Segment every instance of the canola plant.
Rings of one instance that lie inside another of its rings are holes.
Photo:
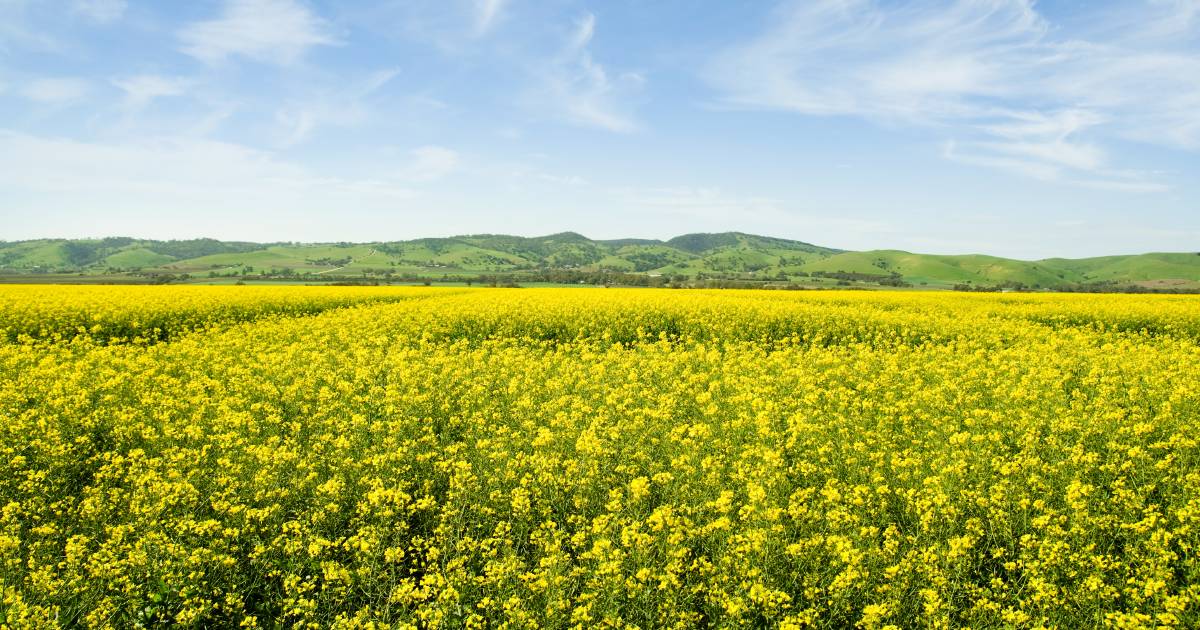
[[[1183,296],[978,295],[921,293],[523,289],[160,287],[3,287],[0,304],[0,624],[11,627],[740,628],[1197,627],[1200,615],[1200,299]]]

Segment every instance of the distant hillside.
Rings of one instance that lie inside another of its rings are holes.
[[[0,275],[17,276],[80,274],[86,276],[176,278],[295,277],[313,280],[418,278],[457,279],[508,277],[572,283],[611,274],[659,279],[657,283],[718,280],[833,285],[923,286],[937,288],[999,287],[1077,290],[1090,287],[1126,287],[1200,289],[1200,253],[1158,253],[1078,259],[1017,260],[981,255],[930,255],[893,250],[845,251],[798,241],[733,232],[683,235],[664,241],[649,239],[593,240],[572,231],[539,237],[483,234],[370,243],[249,243],[202,239],[162,241],[119,237],[96,239],[49,239],[0,243]]]

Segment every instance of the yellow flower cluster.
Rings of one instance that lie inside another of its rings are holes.
[[[1200,299],[1185,297],[553,289],[448,291],[230,287],[192,294],[187,288],[0,288],[7,339],[0,350],[0,625],[15,627],[337,627],[414,628],[1197,627],[1200,614]],[[137,335],[75,334],[75,321],[95,315],[106,323],[156,321],[159,343],[111,343]]]
[[[84,336],[97,341],[139,343],[161,341],[186,332],[265,317],[309,315],[332,309],[359,304],[395,301],[451,292],[453,290],[418,287],[353,287],[225,286],[181,285],[132,288],[119,286],[72,285],[48,288],[44,285],[7,285],[0,292],[0,342],[44,340],[56,343]]]

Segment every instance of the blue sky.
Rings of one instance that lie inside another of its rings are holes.
[[[536,235],[572,229],[594,238],[667,237],[687,232],[741,230],[851,249],[894,248],[937,253],[978,252],[1025,258],[1200,250],[1200,0],[1130,0],[1113,3],[1009,0],[813,0],[781,2],[439,0],[402,2],[320,2],[313,0],[226,0],[183,2],[0,0],[0,239],[126,235],[160,238],[212,237],[238,240],[365,241],[490,232]]]

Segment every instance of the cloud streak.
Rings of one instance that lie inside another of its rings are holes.
[[[294,0],[227,0],[222,13],[218,18],[189,25],[178,33],[183,52],[207,63],[218,63],[230,57],[239,56],[266,63],[289,65],[299,60],[309,48],[322,45],[335,45],[341,42],[332,34],[330,24],[303,4]]]
[[[43,105],[66,105],[80,100],[87,95],[91,87],[89,81],[79,78],[43,78],[30,81],[21,91],[22,95],[30,100]]]
[[[305,142],[318,127],[325,125],[351,127],[368,121],[371,117],[371,109],[367,101],[399,74],[398,68],[374,71],[362,79],[350,81],[342,89],[326,92],[305,100],[287,104],[276,112],[276,119],[286,130],[282,145],[291,146]]]
[[[75,0],[73,7],[74,12],[100,24],[110,24],[120,19],[127,10],[127,0]]]
[[[1111,189],[1149,191],[1163,188],[1140,174],[1116,171],[1101,141],[1130,140],[1187,149],[1200,149],[1200,55],[1171,37],[1148,38],[1149,31],[1191,21],[1198,12],[1194,0],[1153,1],[1137,15],[1109,15],[1106,27],[1124,34],[1118,37],[1066,37],[1027,0],[942,0],[914,3],[895,3],[872,0],[814,0],[782,4],[766,30],[751,40],[724,51],[707,67],[706,78],[720,90],[723,105],[735,108],[784,110],[815,116],[857,116],[888,124],[929,127],[953,138],[942,154],[958,161],[1017,172],[1040,179],[1069,182],[1105,182]]]
[[[545,78],[537,99],[555,111],[556,115],[573,124],[622,133],[634,132],[639,126],[632,113],[628,99],[641,88],[644,80],[638,73],[626,72],[614,76],[601,64],[594,60],[589,47],[595,34],[596,17],[588,12],[579,19],[562,49],[548,66],[538,68],[538,73]]]
[[[475,0],[475,32],[476,36],[485,34],[493,27],[500,17],[503,11],[506,0]]]
[[[403,210],[416,193],[398,178],[346,178],[321,175],[298,163],[284,160],[273,154],[233,143],[182,137],[164,137],[128,142],[85,142],[0,130],[0,188],[5,207],[15,214],[34,211],[55,216],[85,206],[94,225],[82,226],[73,221],[72,229],[90,228],[95,235],[127,230],[167,235],[196,232],[201,216],[205,225],[228,223],[266,235],[282,229],[285,233],[292,222],[280,219],[302,213],[315,219],[342,208],[345,215],[366,216]]]
[[[179,96],[185,94],[192,84],[190,80],[178,77],[167,77],[156,75],[138,75],[113,79],[112,84],[122,90],[125,94],[123,106],[128,112],[137,112],[143,109],[156,99],[166,97]]]
[[[411,163],[401,170],[401,179],[416,182],[426,182],[435,180],[446,176],[458,169],[460,162],[460,155],[455,151],[445,147],[433,145],[426,145],[410,151]]]

